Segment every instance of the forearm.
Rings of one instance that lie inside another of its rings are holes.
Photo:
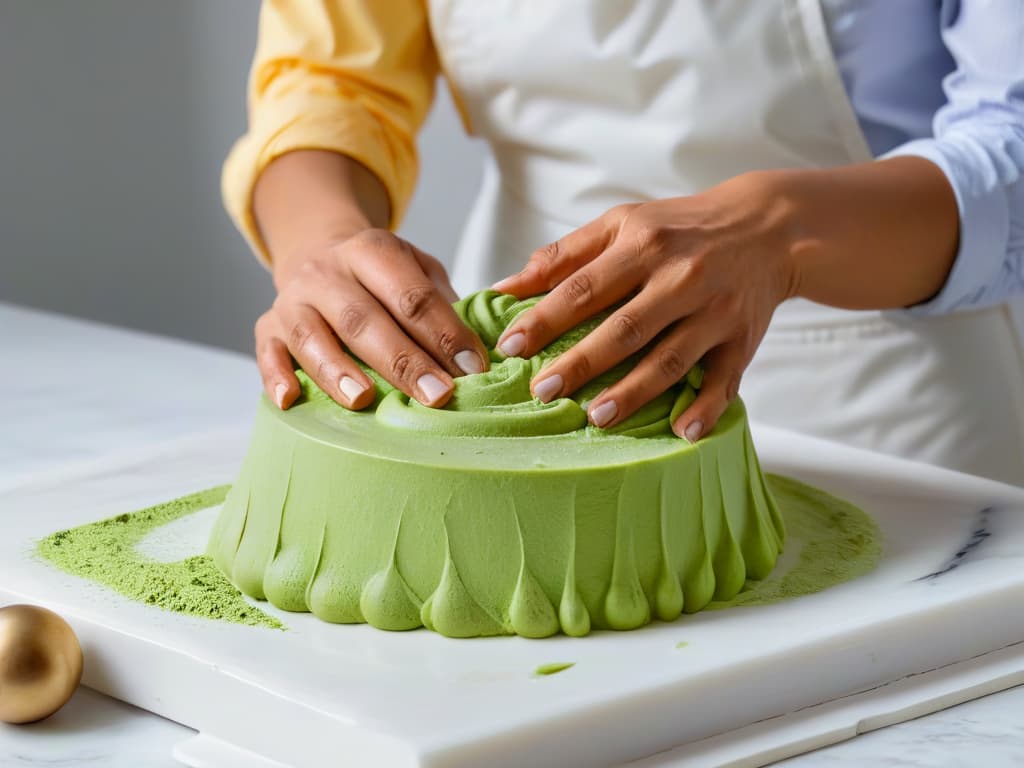
[[[899,157],[888,160],[829,169],[769,172],[769,183],[776,185],[788,211],[785,221],[792,294],[825,304],[848,309],[886,309],[907,307],[929,299],[942,288],[956,256],[959,236],[959,215],[954,193],[942,170],[925,158]]]
[[[376,176],[355,160],[333,152],[317,150],[300,150],[283,155],[265,168],[256,183],[253,194],[253,211],[260,234],[271,256],[275,283],[279,286],[310,253],[327,244],[341,241],[365,229],[376,227],[386,227],[390,219],[390,204],[386,189]]]

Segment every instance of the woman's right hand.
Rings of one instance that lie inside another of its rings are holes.
[[[400,390],[425,405],[439,408],[450,399],[454,387],[452,377],[486,370],[490,362],[480,339],[461,320],[450,305],[457,297],[440,262],[387,230],[371,228],[338,242],[320,247],[274,271],[279,293],[271,308],[259,319],[255,327],[257,360],[267,395],[284,410],[301,394],[292,359],[332,398],[346,408],[358,410],[374,402],[374,384],[346,351],[342,345]]]

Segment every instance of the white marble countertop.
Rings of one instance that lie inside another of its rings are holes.
[[[0,304],[0,488],[20,484],[28,477],[71,464],[181,436],[203,429],[249,424],[260,382],[252,361],[244,356]],[[1024,690],[1022,686],[779,763],[796,768],[839,765],[1009,768],[1024,765]],[[19,727],[0,724],[0,767],[41,765],[167,768],[177,765],[170,752],[175,744],[194,733],[187,728],[83,688],[59,713],[43,723]],[[239,398],[236,393],[251,391],[253,398]]]

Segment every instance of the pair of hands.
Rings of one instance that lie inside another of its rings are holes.
[[[544,403],[569,394],[652,342],[650,350],[628,375],[589,403],[589,420],[598,427],[611,427],[679,381],[701,359],[706,371],[699,397],[673,424],[674,433],[693,442],[709,432],[737,393],[741,376],[765,333],[776,306],[796,291],[795,270],[789,265],[786,198],[773,192],[769,174],[754,173],[734,178],[699,195],[615,207],[597,219],[534,253],[523,271],[493,286],[518,298],[550,293],[504,332],[497,347],[506,356],[531,356],[578,324],[613,305],[625,302],[587,337],[537,374],[530,389]],[[399,389],[427,406],[442,407],[452,395],[454,376],[485,371],[489,358],[479,338],[462,323],[449,304],[457,298],[439,261],[385,230],[370,229],[312,252],[291,275],[279,276],[279,297],[256,325],[257,358],[268,397],[285,409],[300,395],[292,358],[338,403],[353,410],[368,406],[374,399],[373,383],[343,349],[342,344]]]

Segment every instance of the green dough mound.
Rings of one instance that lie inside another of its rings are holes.
[[[353,413],[336,404],[300,372],[304,396],[285,413],[263,397],[259,406],[249,452],[212,533],[208,553],[241,592],[289,611],[308,611],[330,623],[367,623],[385,630],[408,630],[423,626],[449,637],[585,635],[593,628],[628,630],[734,598],[749,580],[764,579],[774,567],[785,537],[781,516],[757,460],[742,403],[735,400],[709,435],[693,446],[671,434],[670,420],[692,402],[701,378],[699,369],[611,431],[586,426],[588,400],[630,370],[630,359],[573,395],[544,405],[530,396],[529,380],[542,365],[596,328],[599,317],[573,330],[531,359],[504,359],[494,352],[490,371],[458,378],[452,401],[443,409],[424,408],[371,373],[379,391],[374,407]],[[459,316],[493,349],[503,329],[538,300],[522,300],[485,290],[455,304]]]

